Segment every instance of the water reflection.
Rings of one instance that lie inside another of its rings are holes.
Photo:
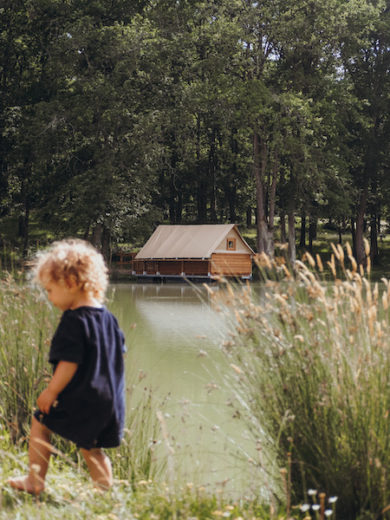
[[[145,384],[149,385],[163,398],[168,396],[168,406],[165,411],[168,429],[175,443],[175,467],[177,474],[183,481],[212,486],[225,481],[224,488],[236,493],[247,487],[250,481],[247,461],[254,449],[243,424],[235,418],[235,410],[227,404],[232,401],[231,389],[226,386],[224,374],[228,368],[219,347],[228,330],[228,323],[223,315],[214,311],[210,305],[208,293],[204,287],[181,284],[135,284],[116,284],[112,286],[110,307],[117,317],[125,333],[128,349],[126,365],[129,379],[141,371],[145,376]],[[138,397],[133,396],[131,406]]]
[[[160,348],[181,348],[188,349],[197,348],[199,344],[199,339],[207,339],[209,344],[217,342],[224,333],[225,323],[221,316],[211,312],[208,300],[208,293],[204,290],[187,286],[171,286],[167,285],[150,287],[144,286],[132,288],[132,294],[136,301],[137,310],[148,327],[148,332],[154,334],[156,338],[168,335],[172,337],[170,342],[160,344]],[[176,338],[173,344],[172,339]]]

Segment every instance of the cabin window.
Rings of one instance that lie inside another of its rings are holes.
[[[227,250],[236,250],[236,239],[234,238],[227,238]]]

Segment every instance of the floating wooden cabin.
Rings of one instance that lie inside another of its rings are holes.
[[[248,279],[252,276],[252,257],[254,253],[241,235],[235,223],[224,225],[159,225],[133,261],[133,275],[138,277],[158,279],[178,278],[199,279],[211,279],[221,276]]]

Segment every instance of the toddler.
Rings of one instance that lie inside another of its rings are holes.
[[[35,277],[46,291],[49,301],[63,312],[60,322],[52,339],[48,361],[53,365],[53,377],[37,399],[38,408],[32,419],[29,446],[29,472],[27,476],[10,480],[10,486],[36,495],[43,491],[51,451],[50,438],[52,432],[72,441],[79,447],[87,465],[94,484],[98,487],[108,489],[112,484],[111,462],[102,449],[119,446],[123,432],[125,409],[125,390],[123,354],[126,349],[123,335],[114,316],[102,304],[108,282],[107,270],[102,256],[89,243],[79,240],[63,240],[55,243],[45,252],[39,255],[34,267]]]

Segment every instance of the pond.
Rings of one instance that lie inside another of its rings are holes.
[[[219,489],[227,493],[241,494],[258,485],[253,482],[253,466],[247,461],[256,456],[256,450],[243,422],[237,418],[237,412],[232,404],[233,399],[232,392],[224,377],[229,367],[219,347],[230,332],[227,317],[215,311],[210,304],[208,292],[205,287],[186,284],[163,284],[119,283],[111,286],[109,307],[117,317],[125,334],[128,348],[126,359],[127,375],[131,380],[140,379],[142,386],[151,388],[161,401],[166,400],[162,410],[166,429],[174,451],[173,460],[175,475],[182,483],[190,483],[207,488],[211,491]],[[130,407],[137,406],[137,393],[135,392],[129,402]]]

